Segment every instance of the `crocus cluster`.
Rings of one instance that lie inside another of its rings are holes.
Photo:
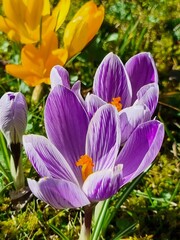
[[[57,64],[62,66],[72,57],[81,51],[93,38],[99,29],[104,19],[104,8],[102,5],[98,7],[93,1],[89,1],[80,8],[70,22],[65,27],[63,38],[63,46],[59,48],[59,40],[56,33],[64,21],[68,13],[71,0],[60,0],[56,6],[51,11],[51,6],[49,0],[12,0],[2,0],[5,17],[0,16],[0,30],[6,33],[11,40],[26,44],[21,51],[21,64],[10,64],[6,65],[6,72],[17,78],[21,79],[28,85],[33,87],[43,83],[50,84],[50,80],[49,77],[51,68]]]
[[[10,169],[13,180],[16,188],[19,189],[24,186],[24,177],[21,160],[22,137],[24,133],[26,128],[27,118],[27,106],[26,101],[22,93],[18,92],[16,93],[10,92],[6,92],[0,99],[0,130],[3,134],[7,142],[8,147],[12,155],[11,157],[10,164]]]
[[[152,115],[156,107],[158,99],[158,80],[157,71],[152,56],[148,53],[140,53],[131,58],[124,66],[120,59],[115,54],[110,53],[103,60],[96,72],[93,85],[93,94],[89,93],[84,100],[80,93],[80,83],[78,82],[70,88],[68,72],[63,67],[55,66],[52,70],[51,75],[52,89],[46,101],[44,116],[45,126],[47,137],[32,134],[23,136],[23,142],[26,153],[36,171],[41,177],[39,181],[28,179],[29,186],[34,195],[45,202],[58,209],[80,207],[106,199],[117,193],[121,187],[135,178],[150,167],[161,147],[164,135],[164,128],[162,123],[155,119],[151,120]]]

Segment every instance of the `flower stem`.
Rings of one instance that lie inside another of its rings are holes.
[[[40,100],[43,94],[44,88],[44,84],[39,84],[41,85],[37,85],[34,89],[32,95],[31,101],[35,104],[37,104]]]
[[[102,203],[104,204],[102,205],[97,218],[95,223],[94,230],[92,234],[92,240],[94,240],[98,239],[99,235],[100,236],[104,222],[105,216],[106,216],[110,201],[110,198],[106,200]]]
[[[81,229],[79,240],[88,240],[90,239],[91,231],[92,216],[94,205],[87,205],[89,206],[85,206],[84,209],[85,213],[84,218],[84,222]]]
[[[15,161],[13,157],[14,156],[11,156],[10,163],[10,169],[14,184],[16,190],[18,190],[24,187],[25,185],[25,181],[23,169],[21,155],[18,160],[18,164],[16,165]]]

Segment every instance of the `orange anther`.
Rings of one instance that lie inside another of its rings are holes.
[[[112,101],[110,103],[118,109],[116,110],[120,111],[122,108],[121,97],[115,97],[117,98],[112,98]]]
[[[82,155],[78,161],[76,162],[76,166],[82,166],[81,172],[82,170],[82,176],[84,182],[88,176],[93,173],[93,169],[94,163],[93,165],[92,157],[91,159],[88,155],[84,154],[86,155]]]

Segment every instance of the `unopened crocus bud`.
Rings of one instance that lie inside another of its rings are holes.
[[[8,146],[10,149],[10,145],[13,144],[22,143],[22,135],[24,134],[27,122],[27,106],[26,101],[22,93],[19,92],[15,93],[11,92],[7,92],[1,97],[0,102],[0,129],[4,135],[7,141]]]
[[[21,157],[22,139],[22,135],[24,134],[27,122],[27,106],[26,101],[22,93],[19,92],[15,93],[11,92],[7,92],[1,97],[0,102],[0,129],[2,132],[7,142],[7,145],[10,150],[12,155],[11,158],[10,168],[11,172],[14,182],[16,188],[20,188],[23,187],[24,183],[24,177],[22,168]]]
[[[70,58],[82,50],[93,38],[99,29],[103,21],[104,17],[104,8],[102,5],[98,7],[97,6],[93,1],[89,1],[83,5],[68,24],[65,29],[63,40],[64,42],[64,46],[68,51],[68,58]]]

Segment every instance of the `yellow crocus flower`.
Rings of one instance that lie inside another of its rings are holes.
[[[49,0],[2,0],[3,8],[5,16],[6,17],[0,16],[0,31],[5,32],[10,39],[14,41],[20,42],[24,44],[36,43],[42,38],[49,32],[59,29],[59,28],[64,21],[69,10],[70,4],[70,0],[60,0],[56,7],[51,11],[50,4]]]
[[[46,35],[42,37],[41,41],[37,47],[33,44],[29,44],[24,46],[21,51],[21,65],[11,64],[6,65],[6,72],[15,77],[23,80],[27,85],[32,86],[36,86],[42,83],[50,84],[50,80],[49,77],[51,68],[56,65],[63,65],[73,56],[82,50],[87,44],[95,35],[99,29],[101,25],[104,18],[104,10],[103,6],[97,7],[93,1],[89,1],[80,8],[73,18],[68,24],[65,30],[64,35],[64,47],[60,49],[58,47],[58,40],[56,35],[54,32],[50,32]],[[53,14],[55,20],[56,17],[56,25],[55,30],[59,28],[62,23],[62,18],[58,12],[56,7]],[[42,12],[45,14],[49,14],[48,0],[45,0],[46,8],[44,4]],[[61,0],[61,5],[64,1],[66,0]]]
[[[97,6],[93,1],[89,1],[83,5],[75,15],[72,20],[68,23],[65,29],[63,40],[64,42],[64,46],[68,51],[68,58],[70,58],[82,50],[92,39],[95,35],[99,29],[103,21],[104,17],[104,8],[102,5],[98,7]]]
[[[49,32],[42,40],[42,44],[37,48],[32,44],[25,45],[22,49],[21,54],[21,60],[22,64],[21,65],[11,64],[6,65],[6,72],[14,76],[15,77],[22,79],[27,85],[32,86],[36,86],[42,83],[50,84],[50,80],[49,78],[52,67],[56,65],[61,65],[63,66],[67,60],[68,56],[67,50],[60,48],[58,48],[58,39],[55,33],[53,32]]]

